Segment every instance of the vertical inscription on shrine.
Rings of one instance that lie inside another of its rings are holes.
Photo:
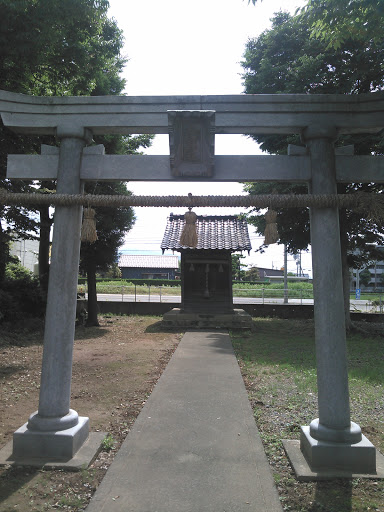
[[[170,155],[171,171],[173,176],[180,177],[209,177],[213,175],[214,165],[214,159],[215,111],[168,111],[169,127]]]

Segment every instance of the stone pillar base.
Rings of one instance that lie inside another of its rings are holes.
[[[310,434],[310,426],[301,426],[300,448],[304,456],[312,470],[335,470],[348,471],[352,473],[359,473],[376,474],[376,450],[373,444],[363,435],[361,441],[355,444],[339,442],[319,441],[313,438]]]
[[[72,458],[81,447],[87,439],[89,435],[89,419],[86,417],[79,417],[77,425],[66,430],[54,431],[38,431],[28,429],[28,423],[26,423],[15,432],[13,436],[13,453],[12,455],[15,459],[20,458],[35,458],[51,460],[68,460]]]

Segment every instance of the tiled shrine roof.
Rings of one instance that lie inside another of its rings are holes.
[[[237,216],[208,216],[198,216],[196,223],[198,242],[196,249],[215,249],[237,251],[245,250],[250,251],[252,247],[250,241],[248,230],[247,222]],[[168,220],[161,246],[163,251],[167,249],[175,250],[186,249],[178,243],[185,223],[184,215],[175,215],[171,214]]]

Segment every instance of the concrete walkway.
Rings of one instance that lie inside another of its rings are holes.
[[[255,423],[244,385],[228,334],[224,332],[189,331],[184,336],[170,362],[136,421],[88,507],[87,512],[280,512],[282,510],[272,476]]]

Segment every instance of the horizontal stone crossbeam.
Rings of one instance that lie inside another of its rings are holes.
[[[4,91],[0,91],[0,111],[4,125],[21,133],[56,135],[58,127],[74,129],[87,128],[95,134],[168,133],[168,110],[215,110],[215,119],[216,133],[221,134],[233,133],[248,134],[278,134],[301,133],[307,126],[332,124],[339,133],[377,132],[383,128],[384,96],[381,92],[358,95],[308,95],[304,94],[180,96],[153,96],[53,97],[34,97]]]
[[[209,181],[231,182],[254,181],[307,182],[311,181],[310,156],[270,156],[260,155],[250,156],[214,156],[215,170],[214,176],[209,178]],[[170,161],[169,156],[127,155],[97,155],[84,153],[79,177],[85,181],[118,181],[122,180],[135,181],[170,181],[177,182],[192,179],[189,177],[178,178],[171,175]],[[384,156],[336,156],[336,178],[338,182],[344,183],[359,182],[367,182],[384,183]],[[47,154],[43,155],[8,155],[7,177],[11,179],[37,180],[50,180],[56,179],[59,160],[58,155]],[[204,177],[197,177],[194,181],[204,181]]]

